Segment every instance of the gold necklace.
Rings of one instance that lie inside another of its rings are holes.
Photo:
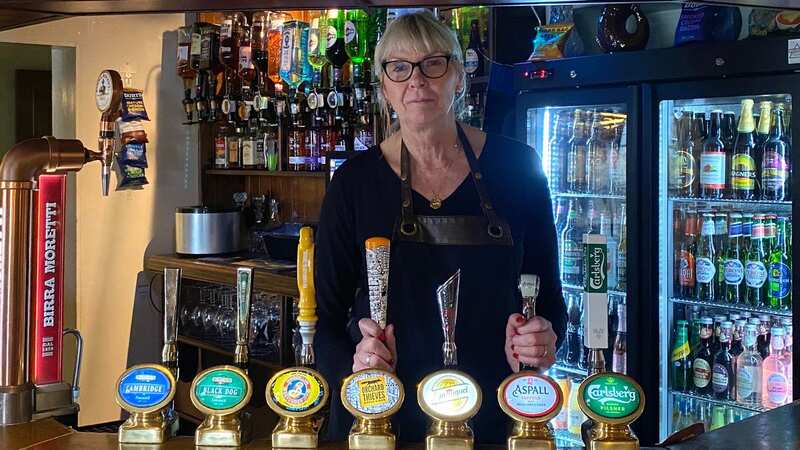
[[[429,202],[430,209],[437,210],[442,206],[443,201],[439,195],[437,191],[432,189],[432,197]],[[459,148],[459,144],[457,143],[453,145],[454,150]],[[447,167],[442,168],[448,168],[454,163],[452,163]]]

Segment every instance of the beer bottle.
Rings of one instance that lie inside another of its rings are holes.
[[[756,162],[757,176],[761,177],[764,152],[764,146],[769,137],[771,118],[772,102],[768,101],[763,101],[759,103],[759,108],[760,112],[758,120],[754,122],[757,126],[755,137],[755,152],[753,156]],[[760,195],[761,184],[762,182],[760,178],[757,181],[757,187]]]
[[[700,164],[701,160],[701,155],[703,148],[703,144],[706,138],[708,130],[706,123],[705,113],[695,113],[691,130],[691,135],[694,160],[694,164],[695,164],[693,188],[694,196],[699,196],[700,181],[702,169]]]
[[[734,198],[748,200],[754,198],[756,187],[756,164],[754,156],[755,148],[755,143],[753,134],[754,128],[754,123],[752,117],[753,100],[749,99],[743,99],[741,106],[741,111],[736,140],[734,147],[734,152],[731,170],[732,193]]]
[[[612,367],[612,372],[627,374],[627,355],[626,332],[626,307],[624,303],[619,303],[617,307],[617,326],[616,335],[613,346]]]
[[[719,337],[719,349],[715,355],[712,372],[712,389],[715,398],[719,400],[733,401],[735,399],[734,392],[735,383],[734,378],[733,359],[730,350],[733,324],[729,321],[724,321],[721,325],[721,329]]]
[[[575,285],[581,285],[583,282],[583,256],[582,231],[577,225],[577,211],[570,209],[567,219],[567,224],[562,233],[561,239],[562,243],[561,268],[561,277],[563,283]]]
[[[588,153],[586,160],[587,188],[588,192],[599,194],[606,194],[610,192],[609,173],[609,148],[612,141],[608,135],[611,128],[606,122],[609,118],[607,113],[603,111],[598,111],[594,116],[589,140],[587,141]]]
[[[744,350],[742,339],[743,341],[744,328],[747,322],[747,319],[736,318],[734,321],[732,317],[731,319],[733,322],[733,334],[730,352],[735,364],[737,358]]]
[[[687,392],[691,389],[692,368],[690,356],[691,351],[688,340],[688,323],[684,320],[677,320],[677,328],[676,337],[673,343],[671,355],[671,361],[672,389],[678,392]]]
[[[679,122],[679,129],[677,159],[678,180],[677,181],[678,195],[682,197],[695,197],[697,194],[697,161],[695,154],[694,142],[692,130],[694,115],[691,111],[684,111]]]
[[[696,234],[697,219],[695,210],[688,210],[684,228],[684,237],[681,241],[679,259],[679,295],[681,298],[690,299],[696,298],[695,261],[695,257],[697,249]]]
[[[712,390],[711,380],[712,372],[713,356],[711,352],[711,340],[713,331],[712,326],[713,323],[711,317],[702,317],[700,320],[700,344],[692,363],[692,367],[694,391],[696,395],[706,396],[711,394]]]
[[[562,167],[562,162],[567,156],[569,152],[569,129],[564,130],[570,124],[569,115],[566,111],[560,111],[555,116],[552,129],[553,131],[552,137],[549,142],[551,174],[550,181],[551,188],[556,192],[564,192],[565,188],[566,174]]]
[[[715,252],[713,240],[714,230],[714,223],[712,214],[706,212],[703,217],[700,240],[695,260],[696,270],[696,282],[697,298],[702,301],[712,302],[715,301],[715,282],[714,277],[716,272],[714,262]]]
[[[725,189],[725,153],[723,144],[720,138],[720,128],[722,113],[720,110],[716,110],[711,113],[711,123],[709,133],[704,141],[700,164],[701,170],[700,175],[701,197],[711,199],[718,199],[723,197],[723,193]]]
[[[685,224],[686,211],[681,208],[673,208],[673,219],[672,223],[673,227],[672,233],[673,253],[673,296],[678,296],[680,292],[680,273],[681,249],[683,238],[683,232]]]
[[[580,295],[573,293],[568,293],[566,296],[568,301],[567,308],[568,317],[567,330],[564,346],[567,347],[565,364],[572,366],[578,366],[583,353],[583,341],[580,335],[582,327],[582,308]]]
[[[627,283],[627,248],[626,207],[625,203],[622,203],[620,209],[620,224],[619,241],[617,245],[616,261],[617,273],[617,282],[616,289],[620,291],[626,291]]]
[[[484,75],[484,62],[481,37],[480,34],[480,27],[478,19],[473,19],[470,25],[470,35],[468,44],[464,56],[464,67],[465,71],[469,77],[478,77]]]
[[[341,70],[349,58],[345,46],[345,10],[341,9],[329,9],[327,12],[327,32],[320,31],[321,37],[326,36],[326,45],[325,56],[334,68]],[[339,77],[336,77],[339,82]]]
[[[769,289],[768,294],[769,306],[774,309],[786,310],[791,303],[791,294],[792,278],[791,265],[786,244],[786,226],[787,220],[784,216],[777,219],[777,242],[770,255],[769,262]]]
[[[786,188],[789,177],[789,166],[788,159],[790,151],[784,135],[783,122],[783,112],[780,108],[776,108],[772,114],[772,124],[769,136],[763,147],[764,148],[761,177],[762,179],[762,197],[764,200],[781,201],[786,198],[787,190]]]
[[[740,241],[741,248],[746,252],[750,247],[750,243],[752,232],[752,227],[753,213],[742,213],[742,237]]]
[[[715,315],[713,319],[713,333],[711,341],[711,354],[715,356],[720,347],[720,339],[719,339],[722,323],[727,320],[725,315]]]
[[[730,304],[741,303],[743,299],[741,294],[741,284],[744,277],[744,267],[742,263],[742,256],[740,248],[741,226],[741,214],[736,213],[731,214],[726,255],[724,266],[725,294],[725,301]]]
[[[586,174],[586,167],[588,132],[586,122],[586,114],[583,110],[577,109],[574,112],[572,136],[569,143],[570,149],[567,158],[567,187],[570,192],[585,192],[587,179]]]
[[[766,294],[767,268],[765,264],[767,260],[764,243],[764,232],[763,215],[755,215],[752,227],[752,233],[749,250],[747,254],[745,270],[745,298],[747,303],[754,307],[763,307],[765,304]]]
[[[726,159],[726,183],[726,196],[730,196],[732,189],[732,161],[734,154],[734,149],[737,132],[737,126],[735,113],[731,111],[726,111],[723,115],[721,137],[725,149]]]
[[[716,301],[721,302],[725,301],[726,288],[725,277],[725,267],[727,243],[726,243],[728,234],[727,215],[724,213],[717,213],[713,215],[714,217],[715,230],[713,242],[714,241],[715,256],[714,260],[715,268],[715,277],[714,277]]]

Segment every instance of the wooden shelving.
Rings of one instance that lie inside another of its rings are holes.
[[[258,260],[251,260],[235,257],[227,258],[213,257],[203,258],[185,257],[177,255],[157,255],[153,256],[146,256],[144,262],[144,271],[163,272],[163,268],[182,268],[182,276],[188,279],[235,286],[236,267],[249,267],[254,268],[254,289],[272,293],[294,297],[300,296],[297,288],[296,273],[294,269],[284,269],[276,270],[264,268],[264,263]]]
[[[248,176],[271,177],[302,178],[325,178],[328,172],[313,172],[301,171],[297,172],[291,171],[274,171],[245,169],[205,169],[205,173],[211,175],[236,176]]]

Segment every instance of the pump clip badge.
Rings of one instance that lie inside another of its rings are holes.
[[[276,374],[267,385],[267,402],[273,407],[288,413],[293,413],[303,416],[312,414],[321,408],[328,395],[327,386],[320,375],[313,370],[294,368],[284,370]]]

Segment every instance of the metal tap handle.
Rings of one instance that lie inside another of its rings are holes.
[[[72,383],[72,400],[74,404],[78,402],[80,391],[79,384],[83,350],[83,340],[79,330],[70,328],[65,328],[62,332],[63,335],[71,335],[75,337],[77,346],[76,349],[76,355],[75,366]]]
[[[164,344],[162,350],[162,363],[177,376],[177,364],[178,360],[177,347],[177,306],[180,293],[180,283],[182,272],[181,268],[164,268],[164,275]]]
[[[523,304],[523,314],[527,320],[529,320],[536,316],[536,302],[540,289],[540,279],[538,275],[532,274],[521,274],[519,284],[519,289],[522,296]],[[520,362],[520,371],[526,370],[539,371],[536,367]]]
[[[236,345],[234,359],[235,364],[244,370],[246,370],[249,357],[249,335],[252,287],[253,272],[253,268],[237,268],[237,310],[236,333]]]
[[[455,328],[457,319],[459,291],[460,285],[460,269],[453,275],[447,281],[437,288],[437,301],[439,308],[443,334],[444,336],[443,353],[444,365],[450,367],[458,365],[455,338]]]

